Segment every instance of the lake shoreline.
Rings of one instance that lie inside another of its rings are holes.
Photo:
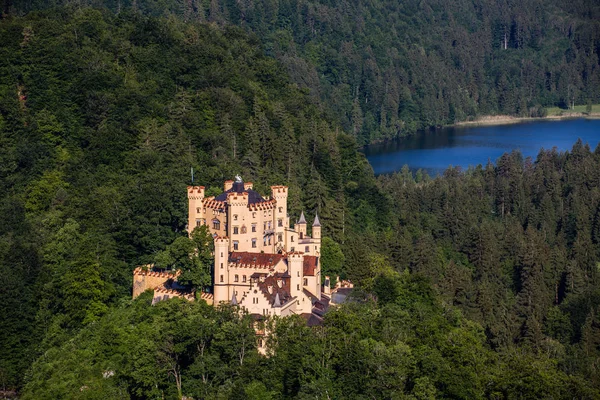
[[[600,113],[587,114],[578,112],[569,112],[562,115],[555,115],[543,117],[518,117],[507,115],[484,116],[472,121],[463,121],[448,125],[446,127],[485,126],[490,126],[516,124],[527,122],[552,121],[559,121],[571,119],[600,119]]]

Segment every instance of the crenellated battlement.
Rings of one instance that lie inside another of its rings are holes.
[[[151,264],[146,266],[141,266],[134,269],[133,274],[135,276],[145,276],[161,278],[170,279],[174,279],[179,276],[181,272],[178,270],[173,272],[167,271],[152,271],[151,269],[155,265]]]

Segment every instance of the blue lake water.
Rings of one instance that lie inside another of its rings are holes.
[[[419,133],[413,136],[366,147],[363,151],[377,174],[389,173],[400,170],[406,163],[413,172],[421,168],[433,176],[442,172],[451,165],[466,169],[470,166],[484,165],[490,160],[494,163],[503,153],[518,150],[526,157],[530,156],[535,159],[541,149],[551,149],[555,147],[560,151],[570,150],[579,137],[594,150],[600,141],[600,120],[572,119],[573,120],[527,122],[517,124],[492,126],[453,127]]]

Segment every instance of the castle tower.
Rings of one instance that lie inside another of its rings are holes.
[[[205,186],[187,186],[188,198],[188,233],[191,234],[195,227],[206,223],[202,203],[205,196]]]
[[[316,240],[320,243],[321,237],[321,225],[318,216],[318,214],[315,214],[315,218],[312,227],[312,238]]]
[[[285,229],[288,228],[287,209],[288,187],[284,186],[271,186],[271,199],[276,201],[273,224],[275,228],[274,233],[275,249],[283,249],[285,245]]]
[[[290,291],[290,295],[297,298],[300,303],[299,303],[302,308],[303,288],[303,254],[298,252],[293,252],[288,254],[288,268],[291,278]]]
[[[243,192],[243,182],[237,182],[233,185],[240,185],[239,192],[236,191],[228,193],[227,198],[228,209],[227,218],[227,234],[230,239],[230,244],[229,251],[247,251],[250,244],[247,224],[250,221],[246,221],[249,197],[247,192]]]
[[[303,239],[306,235],[307,231],[307,223],[304,214],[304,212],[302,212],[300,218],[296,224],[295,226],[295,230],[297,231],[299,235],[299,239]]]
[[[226,237],[215,237],[214,244],[215,247],[214,254],[215,263],[214,268],[214,303],[215,305],[221,302],[226,302],[230,300],[228,287],[229,283],[228,263],[229,253],[229,239]]]

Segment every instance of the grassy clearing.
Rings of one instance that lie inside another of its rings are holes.
[[[573,113],[583,113],[587,112],[587,105],[577,105],[572,109],[562,109],[558,107],[551,107],[547,108],[548,116],[559,116],[564,114]],[[600,113],[600,104],[593,104],[592,107],[592,113]]]

